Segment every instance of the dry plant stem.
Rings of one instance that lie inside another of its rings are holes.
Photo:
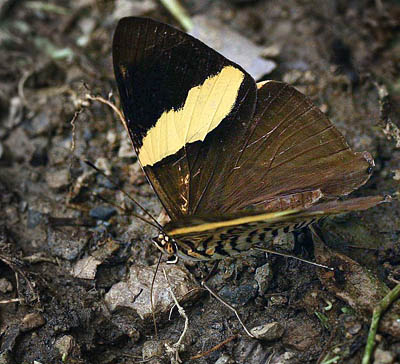
[[[252,335],[241,319],[241,318],[237,310],[231,305],[223,299],[215,292],[203,281],[202,280],[201,284],[211,295],[224,305],[234,312],[238,320],[242,326],[248,336],[252,338],[256,338],[253,334]]]
[[[167,275],[165,270],[163,268],[163,272],[166,280],[168,284],[168,288],[174,301],[179,313],[185,320],[184,330],[183,331],[179,339],[173,346],[174,347],[168,347],[170,346],[166,344],[168,350],[175,354],[175,358],[176,362],[180,363],[182,362],[180,358],[179,357],[179,351],[182,344],[182,342],[187,332],[189,324],[189,320],[184,309],[183,308],[179,303],[173,291],[171,286]]]
[[[362,364],[369,364],[375,343],[375,338],[377,331],[380,319],[382,315],[388,308],[400,295],[400,283],[384,297],[374,309],[370,328],[365,349],[364,355],[362,360]]]
[[[272,250],[267,249],[265,248],[256,247],[252,248],[255,250],[262,251],[268,253],[277,255],[289,258],[292,258],[315,266],[333,271],[335,269],[322,264],[317,263],[301,258],[297,257],[293,255],[279,252]]]
[[[153,296],[154,284],[156,277],[161,261],[162,257],[162,253],[160,253],[156,268],[152,281],[151,285],[150,294],[150,300],[151,306],[152,316],[155,332],[155,336],[157,339],[158,335],[157,324],[155,314],[155,309],[154,305]]]
[[[15,298],[13,299],[12,299],[0,301],[0,304],[6,304],[10,303],[23,302],[24,300],[20,298]]]
[[[190,357],[190,360],[194,360],[199,359],[210,354],[215,351],[220,349],[223,346],[227,344],[238,337],[238,335],[236,334],[228,338],[222,342],[216,345],[210,349],[204,352],[194,356]]]
[[[189,15],[185,9],[179,2],[178,0],[160,0],[161,4],[171,13],[180,24],[186,32],[191,32],[189,31],[193,28],[193,24],[191,19]]]
[[[6,256],[4,255],[0,255],[0,260],[2,261],[11,268],[14,272],[17,286],[17,291],[19,295],[19,279],[18,274],[20,274],[27,283],[27,284],[29,288],[32,293],[34,301],[36,298],[40,303],[40,299],[38,295],[37,295],[31,282],[22,270],[10,259]]]
[[[70,147],[71,152],[73,152],[75,151],[75,147],[76,129],[76,121],[78,117],[83,110],[81,107],[79,110],[75,111],[74,115],[70,123],[72,127],[72,134],[71,149]]]
[[[20,98],[25,106],[27,105],[27,101],[25,96],[24,89],[25,83],[30,76],[32,75],[32,71],[25,71],[22,76],[18,83],[18,94]]]
[[[87,94],[85,95],[86,99],[93,101],[97,101],[105,104],[114,110],[113,111],[118,115],[124,126],[125,124],[125,120],[124,116],[121,111],[121,110],[116,107],[111,101],[107,100],[100,96],[93,96],[89,94]]]

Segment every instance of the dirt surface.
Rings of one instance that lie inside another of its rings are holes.
[[[398,201],[327,221],[318,229],[326,245],[305,230],[279,243],[296,256],[336,265],[339,275],[296,260],[254,252],[240,259],[223,261],[209,283],[221,296],[234,305],[249,328],[269,324],[266,340],[254,340],[247,336],[233,313],[199,287],[198,282],[213,266],[204,264],[180,265],[168,272],[168,280],[159,272],[154,289],[157,329],[155,333],[149,301],[149,289],[158,253],[149,242],[155,231],[131,215],[136,208],[115,186],[84,163],[86,158],[111,175],[118,185],[134,196],[157,218],[162,213],[160,204],[146,181],[116,115],[105,105],[85,100],[85,93],[107,97],[119,105],[111,63],[111,39],[118,18],[127,15],[143,15],[179,25],[159,3],[151,0],[126,1],[28,1],[6,0],[0,4],[0,314],[0,363],[161,363],[174,362],[175,358],[167,349],[177,342],[185,326],[185,320],[175,308],[169,317],[172,300],[168,286],[172,288],[182,304],[188,318],[188,330],[180,348],[180,358],[187,363],[360,363],[366,341],[372,309],[400,279],[400,205]],[[216,19],[256,44],[277,64],[274,71],[262,78],[288,81],[311,97],[341,130],[356,151],[368,150],[374,157],[376,165],[372,179],[354,195],[395,194],[399,189],[400,169],[400,134],[397,128],[400,112],[400,3],[396,1],[302,1],[188,1],[182,2],[192,16],[201,14]],[[400,310],[398,302],[387,313],[381,324],[374,356],[375,363],[400,363]],[[389,95],[380,99],[377,84],[386,87]],[[206,352],[220,343],[218,350]]]

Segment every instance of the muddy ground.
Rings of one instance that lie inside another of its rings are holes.
[[[369,210],[339,217],[319,227],[324,244],[306,231],[279,243],[298,257],[336,265],[335,274],[296,260],[254,252],[240,259],[223,261],[210,283],[225,299],[235,305],[249,328],[270,323],[269,338],[261,341],[246,336],[235,315],[198,286],[197,282],[211,269],[211,265],[181,263],[169,272],[169,285],[160,271],[155,284],[156,335],[148,301],[150,285],[158,254],[149,241],[155,231],[131,216],[136,208],[114,185],[82,162],[88,159],[104,170],[156,216],[162,218],[161,206],[142,174],[123,129],[114,113],[107,106],[83,99],[87,92],[109,98],[119,105],[111,63],[111,38],[118,18],[124,15],[145,15],[179,26],[178,22],[156,0],[130,1],[28,1],[6,0],[0,4],[0,311],[1,363],[173,363],[174,357],[165,349],[178,341],[186,323],[175,308],[169,316],[172,299],[167,288],[171,286],[181,300],[189,325],[179,355],[185,363],[360,363],[365,347],[372,309],[400,280],[400,212],[398,200]],[[400,162],[400,134],[397,128],[400,112],[400,3],[396,1],[315,1],[295,0],[279,1],[182,1],[192,16],[202,14],[219,21],[258,45],[277,67],[262,79],[286,80],[310,96],[341,130],[355,150],[372,152],[376,165],[372,179],[353,195],[395,194],[399,190]],[[400,363],[400,305],[395,303],[381,322],[373,358],[376,363]],[[380,100],[378,89],[383,91],[385,86],[390,95]],[[206,352],[219,344],[223,345],[210,353]]]

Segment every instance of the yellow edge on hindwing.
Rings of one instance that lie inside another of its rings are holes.
[[[226,66],[217,74],[208,78],[200,85],[196,86],[189,90],[188,94],[183,107],[177,110],[172,109],[164,111],[153,127],[149,129],[142,141],[142,146],[138,152],[138,157],[143,167],[147,166],[151,166],[165,158],[176,153],[188,143],[192,143],[198,141],[204,141],[208,133],[215,129],[229,114],[236,103],[237,97],[245,75],[241,70],[232,66]]]
[[[297,209],[288,210],[262,214],[237,218],[230,220],[218,222],[211,222],[192,226],[173,229],[167,232],[168,235],[172,237],[178,235],[183,235],[193,233],[198,233],[221,228],[233,226],[262,221],[268,221],[274,222],[284,216],[292,215],[300,211],[302,211]]]

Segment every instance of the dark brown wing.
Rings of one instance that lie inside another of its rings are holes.
[[[257,90],[253,79],[239,67],[196,39],[165,24],[142,18],[125,18],[120,21],[114,35],[113,50],[114,67],[128,131],[145,173],[173,221],[189,215],[226,214],[262,204],[261,209],[269,209],[269,205],[291,196],[301,196],[300,201],[306,200],[305,196],[311,195],[311,204],[323,195],[334,196],[348,194],[368,180],[373,162],[368,153],[360,154],[352,152],[343,137],[311,101],[292,87],[282,83],[270,81]],[[305,207],[301,201],[298,206]]]
[[[229,144],[235,164],[230,173],[216,176],[213,181],[214,188],[203,200],[198,210],[201,215],[211,208],[222,213],[238,211],[253,205],[259,205],[257,209],[269,210],[271,205],[287,196],[291,202],[286,208],[307,207],[306,198],[310,206],[322,196],[331,197],[349,194],[367,181],[372,171],[373,160],[368,152],[356,153],[352,151],[341,134],[321,111],[304,95],[291,86],[281,82],[269,81],[258,89],[256,111],[250,127],[250,131],[245,138]]]
[[[194,214],[203,200],[214,186],[214,177],[229,172],[233,166],[231,162],[231,153],[238,153],[228,146],[237,138],[242,140],[245,129],[242,125],[249,124],[254,113],[256,98],[256,86],[254,80],[240,67],[194,38],[170,26],[146,18],[125,18],[120,20],[114,35],[113,46],[113,56],[114,68],[126,122],[125,126],[130,136],[143,168],[149,180],[170,216],[173,220],[186,215]]]

